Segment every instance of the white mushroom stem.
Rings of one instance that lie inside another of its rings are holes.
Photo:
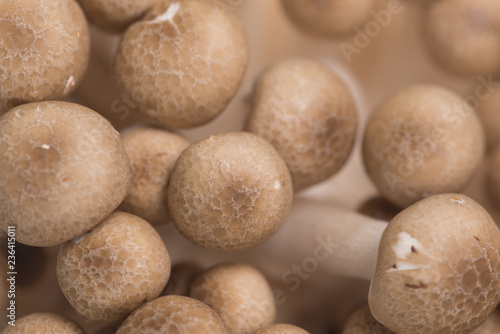
[[[388,223],[334,205],[303,198],[295,198],[289,216],[279,231],[265,243],[249,251],[263,255],[261,259],[268,259],[260,263],[268,263],[270,273],[280,275],[280,279],[286,279],[286,275],[290,273],[304,279],[314,272],[360,279],[371,280],[375,271],[379,242],[382,234]]]

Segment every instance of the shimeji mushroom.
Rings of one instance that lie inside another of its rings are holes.
[[[327,37],[334,37],[348,33],[353,31],[356,26],[361,24],[368,19],[370,11],[374,5],[374,0],[345,1],[339,0],[318,1],[302,0],[281,0],[282,5],[286,13],[293,23],[306,32],[315,35]]]
[[[444,67],[453,72],[466,75],[485,74],[500,70],[500,41],[498,37],[500,33],[500,2],[496,0],[442,0],[432,2],[428,7],[424,22],[426,42],[433,57]]]
[[[190,296],[203,302],[215,310],[231,334],[253,334],[256,330],[273,323],[276,315],[276,309],[272,291],[270,286],[263,274],[255,268],[251,266],[239,263],[229,263],[217,265],[206,271],[197,277],[195,281],[192,283]]]
[[[389,224],[332,206],[300,198],[295,201],[287,221],[275,236],[255,250],[273,258],[273,269],[280,274],[284,282],[293,283],[292,289],[308,278],[312,272],[341,275],[371,280],[371,284],[368,298],[371,311],[375,318],[386,327],[399,334],[430,333],[467,333],[482,323],[500,301],[500,237],[500,230],[485,210],[473,200],[463,195],[455,194],[439,194],[422,200],[402,211]]]
[[[357,125],[356,107],[350,93],[341,80],[324,65],[312,59],[302,58],[292,58],[277,63],[266,70],[257,81],[253,95],[252,108],[247,120],[246,129],[261,136],[273,145],[287,164],[293,181],[294,191],[298,191],[325,180],[334,174],[342,167],[349,156],[354,143]]]
[[[118,329],[116,334],[135,334],[139,333],[156,334],[172,333],[181,334],[229,334],[217,313],[205,304],[195,299],[182,296],[163,296],[148,302],[135,310],[123,323]]]
[[[292,200],[292,183],[290,174],[285,163],[273,146],[257,135],[243,132],[233,132],[209,137],[192,144],[180,155],[173,169],[167,194],[169,210],[175,226],[185,237],[194,243],[207,248],[225,251],[241,251],[252,247],[267,239],[278,230],[288,214]]]
[[[243,78],[248,60],[248,47],[245,34],[239,23],[230,13],[226,12],[214,4],[201,1],[185,0],[183,1],[163,1],[152,8],[142,20],[132,25],[124,34],[117,51],[114,61],[114,76],[120,88],[138,107],[141,112],[168,126],[182,128],[194,127],[209,122],[221,113],[236,92]]]
[[[83,12],[75,0],[46,1],[10,0],[0,2],[0,116],[11,108],[24,103],[45,100],[60,99],[68,95],[81,80],[86,70],[89,58],[90,41],[88,27]]]
[[[371,116],[366,127],[363,142],[363,160],[368,174],[382,195],[396,205],[403,208],[423,198],[433,194],[461,191],[470,179],[482,161],[485,149],[485,135],[478,116],[462,98],[453,92],[439,86],[431,85],[419,85],[402,90],[382,104]]]
[[[113,211],[125,197],[130,185],[130,166],[118,133],[106,119],[97,113],[80,105],[63,102],[36,102],[19,106],[0,117],[0,228],[6,232],[9,226],[16,226],[16,241],[33,246],[52,246],[72,239],[92,228]]]
[[[15,326],[9,326],[1,333],[6,334],[52,334],[56,333],[73,334],[83,334],[85,333],[81,327],[71,320],[58,314],[52,313],[33,313],[20,318],[15,321]]]

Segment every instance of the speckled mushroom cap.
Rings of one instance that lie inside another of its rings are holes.
[[[181,152],[189,146],[190,142],[181,136],[152,126],[141,126],[133,129],[126,129],[122,134],[122,141],[130,162],[132,174],[132,185],[121,207],[123,210],[139,216],[143,218],[152,224],[166,223],[170,220],[167,203],[167,188],[171,172],[176,161]]]
[[[258,329],[273,323],[276,315],[276,309],[273,295],[270,285],[260,271],[251,266],[237,263],[230,263],[228,264],[218,265],[208,270],[199,276],[192,284],[190,296],[203,302],[216,311],[225,325],[232,334],[252,334]]]
[[[59,253],[57,261],[57,275],[61,289],[72,306],[81,314],[90,320],[110,322],[120,320],[141,304],[160,295],[168,280],[170,273],[170,258],[164,243],[156,231],[150,224],[138,217],[124,212],[114,212],[93,230],[63,245]]]
[[[83,334],[85,333],[78,324],[60,315],[52,313],[32,313],[16,320],[15,326],[8,326],[1,332],[4,334],[53,334],[57,333],[72,334]]]
[[[124,322],[117,331],[116,334],[161,334],[165,333],[188,334],[229,334],[216,312],[205,304],[197,300],[188,297],[180,296],[164,296],[151,301],[136,309]]]
[[[33,246],[50,246],[65,242],[92,228],[115,209],[125,197],[130,184],[130,169],[127,157],[118,134],[106,119],[92,110],[75,104],[63,102],[41,102],[22,105],[11,110],[0,118],[0,191],[0,227],[6,232],[9,225],[16,225],[16,241]]]
[[[498,205],[500,202],[500,143],[493,150],[488,158],[487,164],[486,179],[486,188],[492,202]]]
[[[359,309],[349,316],[342,330],[342,334],[393,334],[395,333],[386,328],[374,319],[372,315],[368,306]]]
[[[288,324],[272,324],[261,329],[254,333],[257,334],[308,334],[310,333],[296,326]]]
[[[311,34],[327,37],[334,37],[351,32],[354,27],[363,23],[369,16],[369,11],[373,8],[374,0],[343,1],[344,0],[324,0],[320,1],[302,0],[281,0],[284,9],[291,21],[304,31]]]
[[[354,143],[357,125],[357,116],[354,104],[349,92],[344,85],[327,67],[316,61],[304,58],[295,58],[282,61],[267,69],[259,79],[255,87],[252,110],[247,120],[246,129],[261,136],[274,146],[286,162],[292,177],[295,192],[320,182],[331,176],[341,168],[349,155]]]
[[[88,64],[90,43],[88,28],[83,12],[74,0],[11,0],[0,2],[0,115],[20,104],[41,100],[60,99],[69,94],[82,78]]]
[[[135,0],[77,0],[81,6],[86,16],[91,23],[106,31],[117,33],[123,32],[129,25],[138,20],[156,3],[157,3],[163,0],[143,0],[139,1]]]
[[[485,136],[479,119],[476,114],[460,96],[440,86],[428,85],[421,85],[404,89],[389,99],[373,113],[366,126],[363,143],[363,158],[366,170],[381,194],[396,205],[404,208],[429,195],[440,193],[460,191],[467,183],[483,159],[485,148]]]
[[[203,247],[225,251],[237,251],[247,249],[264,241],[277,231],[284,221],[290,208],[293,195],[291,177],[284,161],[270,144],[257,135],[243,132],[221,134],[204,139],[191,145],[179,157],[172,173],[168,190],[168,205],[175,227],[189,240]]]
[[[430,333],[468,333],[484,321],[494,309],[500,300],[500,231],[488,213],[478,204],[466,196],[457,194],[441,194],[424,199],[409,207],[396,216],[389,224],[382,236],[379,248],[376,271],[371,282],[369,294],[369,305],[374,318],[388,328],[399,334]]]
[[[500,3],[496,0],[442,0],[433,2],[429,7],[424,21],[426,40],[427,45],[433,57],[444,67],[456,73],[469,75],[484,74],[500,70],[500,41],[498,37],[500,33]]]
[[[237,91],[244,74],[248,59],[248,48],[246,38],[241,26],[231,14],[208,2],[186,0],[172,2],[168,1],[155,6],[141,21],[134,24],[126,31],[120,44],[114,60],[114,75],[119,86],[138,106],[141,112],[168,126],[182,128],[194,127],[208,122],[220,114]]]

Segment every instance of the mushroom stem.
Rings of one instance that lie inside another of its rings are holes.
[[[269,261],[271,273],[283,276],[291,270],[300,277],[301,272],[305,272],[304,277],[309,273],[314,272],[360,279],[371,280],[375,269],[380,238],[388,223],[334,205],[303,198],[295,198],[291,211],[287,219],[279,231],[270,239],[255,250],[266,255],[267,259],[271,253],[274,258]]]

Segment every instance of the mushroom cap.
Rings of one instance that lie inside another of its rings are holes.
[[[382,236],[378,253],[377,266],[369,291],[369,305],[374,318],[388,328],[399,334],[430,333],[468,333],[484,321],[494,309],[500,300],[500,230],[486,211],[477,203],[464,195],[454,194],[440,194],[422,200],[402,211],[389,224]]]
[[[40,102],[22,105],[11,110],[0,118],[0,226],[5,232],[9,226],[16,226],[16,241],[33,246],[51,246],[70,240],[92,228],[113,211],[125,197],[129,187],[131,177],[129,163],[118,133],[106,119],[94,111],[79,105],[65,102]]]
[[[188,297],[180,296],[163,296],[148,302],[135,310],[123,323],[118,329],[116,334],[161,334],[166,333],[189,334],[229,334],[217,313],[205,304],[197,300]]]
[[[320,1],[302,0],[282,0],[282,5],[286,13],[293,23],[297,25],[302,30],[310,34],[326,37],[334,37],[351,32],[354,27],[363,23],[369,16],[369,12],[373,7],[375,0],[369,0],[348,1],[336,0]]]
[[[444,67],[453,72],[466,75],[485,74],[500,70],[500,40],[498,36],[500,32],[500,2],[493,0],[443,0],[432,2],[427,10],[424,23],[426,38],[426,43],[433,57]]]
[[[167,188],[173,166],[181,152],[189,146],[190,142],[181,136],[152,126],[142,126],[136,128],[124,131],[121,136],[123,144],[130,162],[132,177],[132,183],[129,191],[121,206],[123,210],[139,216],[146,220],[152,224],[164,223],[170,220],[167,203]]]
[[[253,97],[252,110],[247,119],[246,129],[261,136],[272,144],[284,159],[290,171],[295,191],[301,190],[329,178],[341,168],[347,159],[353,147],[357,126],[357,116],[354,103],[345,85],[324,65],[314,60],[305,58],[292,58],[277,63],[263,73],[256,84]]]
[[[185,1],[165,2],[158,4],[140,21],[132,25],[124,34],[115,56],[113,69],[115,78],[121,90],[135,102],[141,112],[167,126],[182,128],[194,127],[209,122],[221,113],[235,94],[243,78],[248,60],[248,47],[245,33],[237,20],[230,14],[214,4],[200,1],[186,0]]]
[[[276,315],[276,309],[273,294],[270,286],[263,274],[252,266],[236,263],[231,263],[216,266],[208,270],[199,276],[192,284],[190,296],[203,302],[215,310],[231,333],[238,334],[254,333],[258,329],[273,323]]]
[[[288,324],[273,324],[268,326],[267,326],[255,332],[255,334],[308,334],[310,333],[296,326]]]
[[[129,25],[138,20],[155,4],[163,0],[143,0],[139,1],[135,0],[77,0],[82,8],[89,22],[106,31],[117,33],[123,32]]]
[[[291,177],[284,161],[270,144],[257,135],[243,132],[221,134],[204,139],[191,145],[179,157],[172,173],[168,190],[168,205],[175,227],[187,238],[194,243],[207,248],[225,251],[237,251],[250,248],[266,240],[277,231],[284,221],[290,209],[293,195]]]
[[[359,309],[352,313],[346,321],[342,330],[342,334],[395,334],[393,332],[382,325],[377,321],[373,317],[368,306],[366,306]]]
[[[83,334],[85,333],[80,326],[71,320],[58,314],[52,313],[33,313],[17,319],[14,326],[8,326],[1,332],[4,334],[52,334],[56,333],[73,334]]]
[[[91,231],[63,245],[60,250],[57,261],[57,275],[61,289],[69,302],[81,314],[91,320],[110,322],[120,320],[141,304],[160,295],[170,276],[170,260],[168,252],[161,238],[153,227],[149,223],[138,217],[124,212],[114,212],[100,224]]]
[[[85,16],[75,0],[45,1],[10,0],[0,2],[0,116],[11,108],[24,103],[43,100],[60,99],[69,94],[81,80],[86,70],[89,58],[90,42],[88,27]]]
[[[366,170],[381,194],[397,206],[404,208],[427,196],[434,194],[460,191],[467,183],[482,161],[485,149],[485,137],[481,123],[475,112],[460,96],[449,90],[436,85],[420,85],[404,89],[388,100],[371,115],[366,128],[363,143],[363,158]]]

